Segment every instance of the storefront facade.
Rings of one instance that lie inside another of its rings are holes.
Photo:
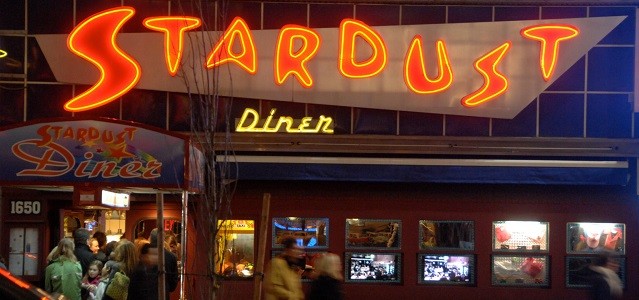
[[[570,272],[593,255],[578,245],[594,224],[621,261],[626,300],[639,296],[636,247],[639,140],[639,103],[636,97],[637,47],[636,1],[520,3],[516,1],[435,1],[426,5],[399,1],[358,3],[288,2],[212,2],[197,8],[189,3],[108,1],[46,4],[5,4],[0,22],[0,49],[8,55],[0,60],[0,125],[13,129],[46,118],[109,118],[140,123],[181,134],[197,136],[190,110],[212,105],[218,109],[213,140],[217,162],[232,187],[228,218],[236,221],[225,238],[232,243],[255,229],[240,259],[231,248],[232,267],[227,275],[222,262],[221,299],[248,299],[255,294],[253,281],[241,275],[237,264],[258,266],[259,251],[268,259],[279,251],[278,238],[296,233],[310,254],[325,251],[337,253],[344,259],[346,299],[421,298],[425,297],[503,299],[516,293],[526,300],[585,297],[587,290]],[[134,8],[119,30],[122,50],[139,63],[140,75],[135,88],[98,107],[66,105],[71,98],[78,99],[97,79],[95,68],[63,46],[82,21],[123,5]],[[2,241],[25,222],[51,238],[38,251],[45,254],[64,226],[62,211],[78,209],[71,191],[16,189],[22,182],[6,182],[2,195]],[[231,28],[236,31],[220,31],[203,52],[212,54],[219,39],[235,45],[215,54],[228,58],[180,65],[179,76],[172,76],[163,59],[162,35],[145,27],[143,19],[166,15],[199,16],[203,31]],[[155,219],[153,194],[133,195],[122,232],[139,232],[140,220]],[[179,193],[167,199],[166,219],[181,220],[182,198]],[[362,262],[379,266],[391,275],[360,277]],[[209,253],[196,246],[189,250],[193,273]],[[432,267],[463,273],[462,280],[443,280],[428,269]],[[182,78],[211,80],[216,89],[187,86]],[[286,37],[284,27],[294,31],[287,52],[276,46]],[[16,216],[16,200],[29,205],[31,214]],[[264,198],[269,198],[268,224],[262,223]],[[187,281],[193,288],[203,283],[196,274]],[[47,16],[54,5],[60,16]],[[2,243],[2,256],[13,253]],[[215,94],[210,98],[194,95],[200,92]],[[266,239],[266,248],[259,248],[259,239]],[[299,229],[299,224],[307,224],[311,230]],[[196,199],[190,212],[197,214]],[[49,223],[63,224],[50,230]]]

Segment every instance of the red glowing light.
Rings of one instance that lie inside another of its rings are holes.
[[[406,85],[414,92],[420,94],[428,94],[440,92],[448,88],[453,83],[453,75],[444,41],[437,41],[438,75],[436,79],[430,79],[426,73],[426,69],[424,61],[422,39],[421,35],[416,35],[413,40],[406,55],[404,67],[404,77]]]
[[[351,78],[362,78],[373,77],[382,71],[386,65],[387,61],[387,49],[383,40],[379,34],[363,22],[352,19],[343,19],[340,25],[339,40],[339,58],[338,62],[340,72],[345,76]],[[362,38],[372,48],[372,54],[368,59],[361,62],[356,61],[356,37]]]
[[[277,85],[282,85],[288,76],[295,76],[303,87],[310,88],[313,84],[313,80],[307,69],[306,64],[309,60],[315,56],[321,43],[319,35],[314,31],[308,28],[296,25],[286,25],[280,30],[276,48],[276,54],[274,64],[275,78]],[[296,51],[295,40],[301,41],[301,47]]]
[[[178,67],[183,54],[184,43],[183,45],[184,32],[190,30],[200,27],[201,22],[199,18],[191,17],[183,17],[165,16],[163,17],[152,17],[144,19],[143,23],[148,29],[159,31],[164,33],[165,53],[167,68],[171,76],[176,76]]]
[[[541,43],[540,56],[540,66],[544,80],[547,81],[551,78],[556,66],[557,59],[559,51],[559,42],[566,40],[571,39],[577,36],[579,32],[577,28],[571,25],[537,25],[528,27],[521,30],[521,35],[526,38],[539,41]]]
[[[116,37],[123,24],[134,15],[136,9],[129,7],[119,7],[101,12],[86,19],[76,26],[67,39],[67,45],[70,51],[95,65],[100,70],[100,78],[94,86],[64,104],[65,110],[75,112],[84,111],[104,105],[113,101],[133,88],[139,80],[141,75],[141,69],[137,61],[128,55],[117,46]]]
[[[210,69],[228,62],[234,62],[250,74],[256,74],[257,70],[257,53],[254,42],[254,38],[245,21],[239,17],[235,17],[231,24],[224,34],[223,38],[218,42],[212,51],[208,56],[206,66]],[[233,46],[236,39],[239,40],[240,51],[238,53],[234,52]]]
[[[484,83],[482,87],[476,91],[462,98],[462,105],[469,107],[473,107],[493,99],[504,93],[508,87],[508,81],[506,77],[497,71],[497,66],[501,61],[506,52],[508,51],[511,45],[511,42],[506,42],[482,57],[479,58],[475,63],[475,69],[484,77]]]

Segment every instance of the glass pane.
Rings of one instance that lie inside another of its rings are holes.
[[[26,247],[25,252],[28,253],[34,254],[38,254],[39,245],[38,239],[39,241],[38,233],[38,229],[36,228],[26,228],[25,233],[25,241]]]
[[[518,256],[494,255],[492,262],[492,284],[499,286],[528,286],[545,287],[549,286],[549,256]]]
[[[0,36],[0,80],[16,80],[23,81],[24,79],[24,37],[8,36]]]
[[[443,221],[419,220],[420,245],[420,249],[447,249],[474,250],[474,221]]]
[[[327,235],[328,229],[328,218],[308,218],[286,217],[284,218],[274,218],[272,226],[273,248],[282,248],[284,239],[291,237],[296,239],[299,246],[310,248],[324,248],[328,246],[328,239]]]
[[[498,221],[493,223],[493,250],[514,251],[548,251],[548,222],[524,221]]]
[[[29,38],[28,41],[28,69],[27,73],[29,81],[37,81],[56,82],[56,79],[47,61],[45,56],[35,38]]]
[[[24,275],[24,248],[25,232],[24,228],[11,228],[10,231],[9,266],[9,270],[15,275]]]
[[[71,86],[65,85],[40,85],[32,84],[27,91],[27,119],[30,120],[42,118],[67,117],[71,116],[70,112],[65,111],[63,107],[64,103],[72,98]]]
[[[9,254],[9,271],[14,275],[22,276],[23,275],[23,254]]]
[[[399,249],[401,244],[401,220],[389,220],[367,219],[346,219],[346,248],[384,248],[386,249],[393,248]]]
[[[24,96],[25,90],[22,84],[3,84],[3,88],[0,89],[0,110],[3,114],[0,114],[0,126],[8,125],[18,123],[23,121],[24,105]]]
[[[160,91],[151,91],[134,89],[125,94],[122,98],[122,115],[124,120],[130,120],[142,123],[164,129],[166,128],[166,105],[167,93]]]
[[[13,0],[11,1],[0,1],[0,30],[24,30],[25,26],[25,16],[24,12],[25,6],[24,0]]]
[[[218,249],[216,255],[216,273],[220,274],[227,277],[253,277],[255,256],[254,253],[254,234],[255,222],[252,220],[225,220],[219,222],[220,230],[216,238]]]
[[[23,253],[24,251],[24,228],[11,228],[10,231],[10,245],[9,252],[12,253]]]
[[[567,237],[568,241],[567,250],[568,253],[594,253],[602,251],[611,251],[617,254],[625,254],[625,224],[619,223],[587,223],[567,223]]]

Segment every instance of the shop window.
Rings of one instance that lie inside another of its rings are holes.
[[[216,273],[225,277],[234,278],[244,278],[253,276],[255,259],[254,250],[254,232],[255,224],[254,220],[222,220],[218,223],[220,229],[216,237],[217,250],[215,262],[215,267]]]
[[[548,233],[549,223],[547,222],[527,221],[497,221],[493,223],[493,250],[498,251],[532,251],[536,252],[541,251],[548,251]]]
[[[39,229],[36,227],[14,227],[9,229],[9,248],[8,269],[12,274],[20,276],[37,276],[39,273],[39,254],[40,249],[39,240],[41,239]]]

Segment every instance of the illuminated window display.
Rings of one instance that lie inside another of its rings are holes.
[[[549,256],[536,256],[514,255],[492,255],[492,284],[498,286],[525,286],[548,287],[550,282],[549,275],[549,267],[550,265]]]
[[[255,222],[252,220],[224,220],[219,222],[220,229],[217,235],[217,250],[215,262],[216,269],[216,273],[226,277],[252,277],[254,270],[254,236]]]
[[[401,283],[401,253],[359,253],[347,252],[345,255],[345,282],[378,283]]]
[[[401,236],[401,220],[385,220],[363,219],[346,219],[346,248],[394,248],[399,249],[401,244],[400,238]]]
[[[595,253],[601,251],[611,251],[617,254],[625,254],[625,224],[617,223],[575,223],[567,223],[567,253]]]
[[[328,247],[328,239],[327,235],[329,222],[327,218],[309,218],[287,217],[285,218],[273,218],[272,230],[273,244],[273,248],[282,248],[282,242],[285,238],[292,237],[296,239],[299,246],[307,248],[324,248]]]
[[[418,254],[418,262],[419,266],[418,273],[418,283],[423,284],[448,285],[475,285],[475,256],[471,254]]]
[[[419,222],[420,244],[420,249],[447,249],[474,250],[474,221],[443,221],[421,220]]]
[[[493,223],[493,250],[506,251],[548,251],[548,222],[524,221],[498,221]]]

